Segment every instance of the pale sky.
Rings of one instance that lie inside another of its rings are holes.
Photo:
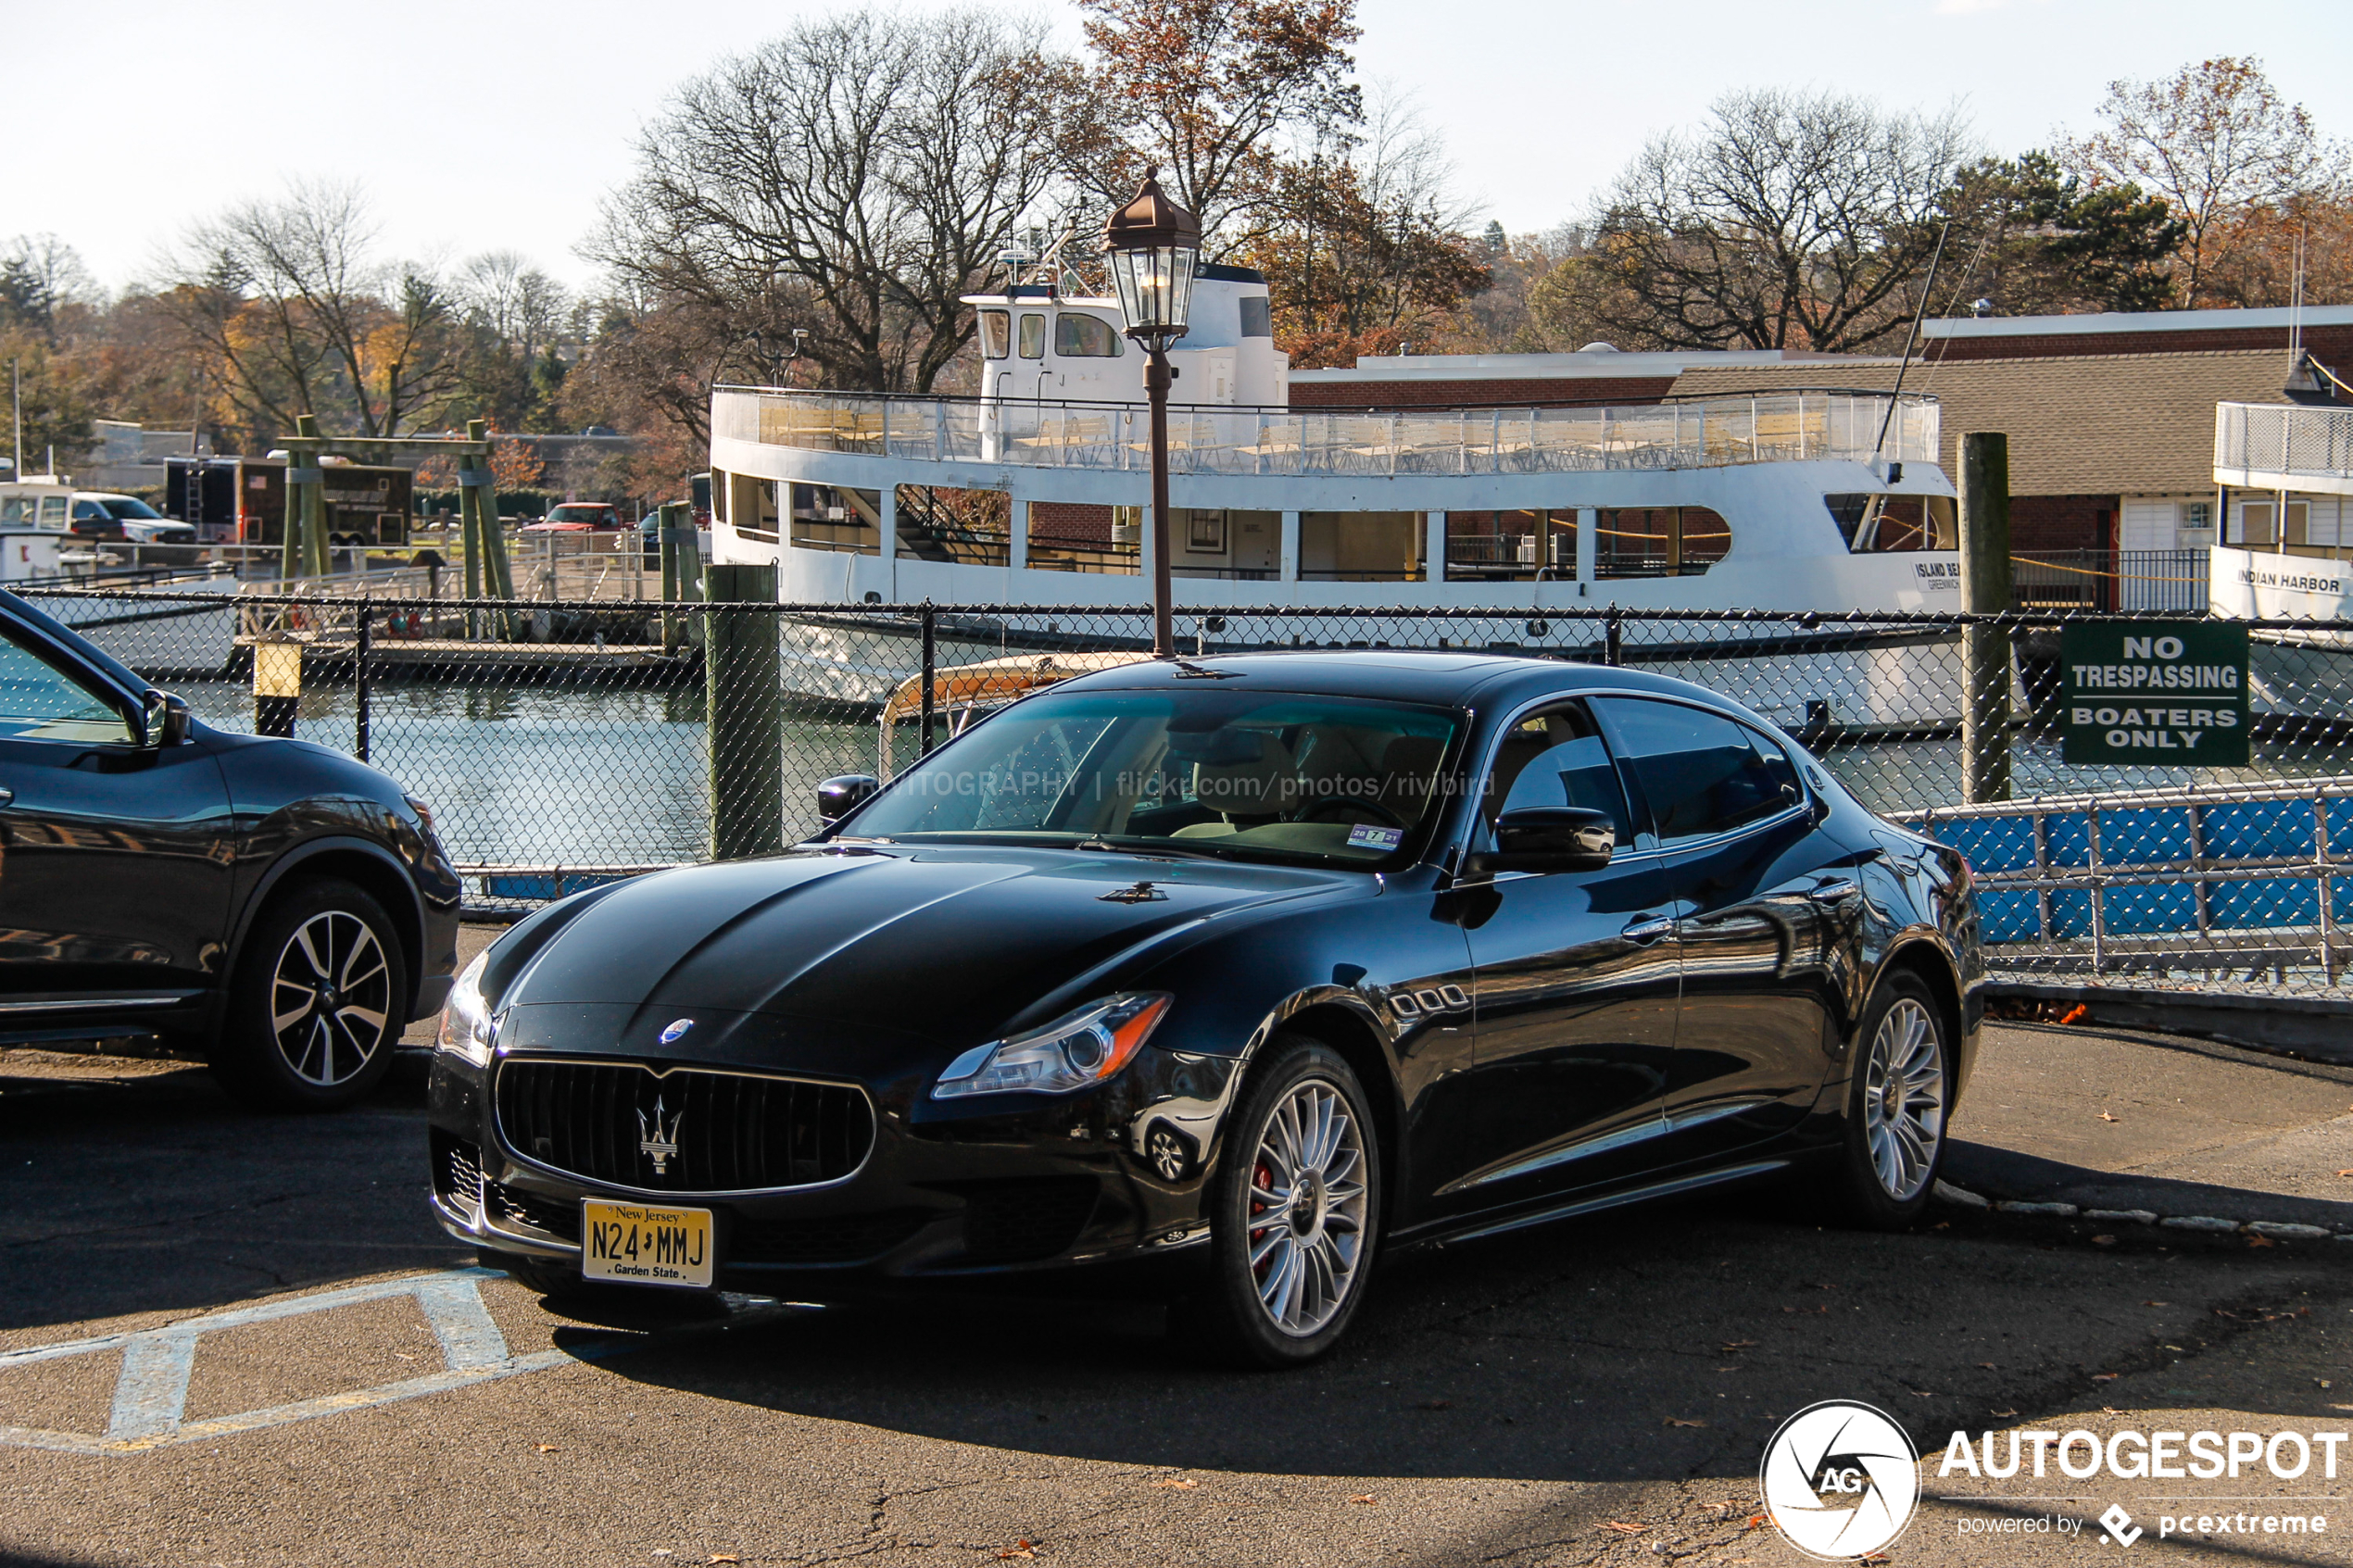
[[[565,5],[408,0],[397,6],[258,0],[4,0],[0,18],[18,103],[0,233],[56,232],[114,289],[145,275],[170,233],[219,205],[279,192],[290,177],[358,179],[369,192],[388,253],[454,259],[510,248],[577,287],[594,276],[573,249],[594,222],[598,196],[628,175],[635,134],[674,83],[839,0],[566,0]],[[1653,131],[1696,121],[1719,92],[1755,85],[1826,87],[1933,110],[1958,100],[1988,148],[2012,154],[2087,124],[2108,79],[2158,76],[2213,54],[2257,54],[2282,92],[2339,137],[2353,134],[2353,0],[1361,0],[1360,76],[1403,89],[1449,144],[1462,188],[1515,233],[1572,219]],[[1075,10],[1051,0],[1039,8],[1075,46]]]

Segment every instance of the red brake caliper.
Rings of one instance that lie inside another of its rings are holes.
[[[1271,1193],[1273,1183],[1273,1172],[1262,1159],[1254,1165],[1252,1185],[1251,1237],[1254,1241],[1268,1226],[1259,1222],[1262,1216],[1272,1207],[1271,1203],[1259,1198],[1260,1193]],[[1257,1266],[1255,1272],[1262,1274],[1272,1262],[1271,1253],[1267,1260]]]

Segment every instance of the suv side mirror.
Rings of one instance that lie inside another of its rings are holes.
[[[831,777],[817,784],[817,808],[821,821],[829,825],[848,816],[875,794],[880,787],[878,780],[870,775],[852,774]]]
[[[145,694],[141,727],[141,744],[144,748],[152,749],[182,744],[188,737],[190,709],[185,700],[175,695],[151,689]]]
[[[1470,875],[1482,876],[1505,872],[1548,872],[1597,870],[1606,866],[1615,853],[1616,827],[1605,812],[1586,807],[1523,807],[1504,812],[1494,825],[1495,849],[1472,856],[1465,868]]]

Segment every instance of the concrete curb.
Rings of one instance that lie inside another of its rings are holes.
[[[2334,1231],[2324,1226],[2265,1220],[2242,1220],[2203,1215],[2163,1216],[2145,1210],[2081,1209],[2072,1203],[1994,1200],[1940,1179],[1931,1191],[1932,1200],[1947,1207],[2043,1218],[2081,1219],[2096,1222],[2139,1224],[2208,1234],[2244,1234],[2271,1239],[2328,1240],[2353,1243],[2353,1225]]]

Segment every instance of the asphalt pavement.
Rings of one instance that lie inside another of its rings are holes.
[[[1997,1481],[1938,1474],[1951,1431],[2345,1430],[2353,1423],[2353,1242],[2293,1230],[2352,1224],[2353,1072],[2144,1034],[2019,1025],[1991,1029],[1946,1174],[1961,1193],[1903,1236],[1822,1229],[1793,1192],[1769,1188],[1582,1221],[1404,1258],[1387,1269],[1343,1350],[1304,1372],[1253,1376],[1210,1369],[1168,1339],[1152,1308],[1013,1300],[857,1308],[755,1303],[567,1317],[500,1276],[479,1276],[425,1211],[421,1076],[407,1071],[353,1115],[258,1117],[232,1107],[199,1069],[5,1051],[0,1070],[0,1562],[12,1564],[882,1563],[1527,1564],[1802,1562],[1757,1515],[1759,1456],[1784,1419],[1819,1399],[1860,1399],[1894,1415],[1924,1451],[1925,1500],[1890,1562],[2040,1564],[2116,1550],[2091,1522],[2115,1503],[2135,1518],[2133,1557],[2259,1563],[2353,1561],[2353,1475],[2181,1482],[2187,1504],[2115,1477]],[[2186,1508],[2326,1514],[2323,1534],[2158,1537],[2158,1517]],[[2279,1235],[2086,1216],[2065,1208],[2271,1223]]]

